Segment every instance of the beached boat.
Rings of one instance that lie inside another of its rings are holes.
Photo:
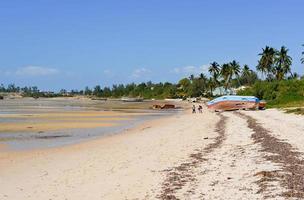
[[[162,105],[156,104],[151,107],[154,109],[174,109],[177,107],[175,105],[171,104],[166,104]]]
[[[141,98],[135,98],[123,97],[120,99],[124,102],[141,102],[145,99]]]
[[[264,109],[266,104],[264,101],[260,101],[257,97],[251,96],[236,96],[232,95],[230,96],[223,96],[216,98],[211,101],[208,102],[207,105],[209,109],[217,111],[221,111],[249,109]]]

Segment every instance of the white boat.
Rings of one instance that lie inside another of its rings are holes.
[[[212,110],[221,111],[233,110],[252,109],[264,109],[267,102],[261,101],[256,97],[252,96],[244,96],[230,95],[228,96],[223,96],[216,98],[211,101],[210,100],[207,104],[207,107]]]
[[[141,102],[145,99],[141,98],[133,98],[127,97],[123,97],[120,99],[124,102]]]

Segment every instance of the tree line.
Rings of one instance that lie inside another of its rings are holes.
[[[102,87],[98,85],[92,88],[86,87],[82,90],[76,90],[66,91],[64,88],[57,93],[49,92],[41,92],[36,86],[32,87],[25,87],[21,88],[11,84],[6,87],[4,85],[0,85],[0,92],[18,92],[23,94],[23,96],[44,96],[48,97],[57,96],[65,96],[82,95],[109,98],[117,98],[125,96],[132,97],[154,98],[158,99],[169,98],[180,98],[204,96],[208,97],[213,96],[214,88],[221,87],[227,90],[231,88],[236,88],[242,86],[251,86],[261,79],[268,82],[275,81],[280,81],[286,79],[300,79],[299,75],[291,70],[292,60],[288,53],[289,51],[284,45],[278,50],[272,47],[266,46],[259,55],[259,59],[256,67],[256,71],[251,69],[248,65],[244,64],[243,66],[235,60],[221,64],[215,61],[211,63],[208,68],[208,74],[191,75],[188,77],[183,78],[177,83],[161,82],[159,83],[145,82],[137,84],[133,83],[127,84],[115,84],[111,87]],[[304,50],[302,53],[301,63],[304,64]],[[258,73],[262,75],[259,78]]]

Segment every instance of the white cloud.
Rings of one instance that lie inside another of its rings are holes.
[[[54,68],[43,67],[37,66],[25,66],[27,67],[23,67],[16,70],[15,74],[19,76],[46,76],[55,75],[59,73],[59,70]]]
[[[132,78],[137,78],[135,79],[143,77],[144,78],[148,77],[151,72],[152,71],[146,68],[137,68],[139,69],[135,69],[132,74],[131,77]]]
[[[176,74],[180,74],[186,76],[188,76],[192,74],[194,75],[198,75],[202,73],[203,73],[207,75],[208,75],[208,65],[203,65],[201,66],[192,66],[178,67],[174,68],[171,72]]]

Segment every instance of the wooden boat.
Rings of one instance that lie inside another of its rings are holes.
[[[175,109],[175,105],[171,104],[167,104],[163,105],[161,109]]]
[[[151,107],[154,109],[161,109],[163,107],[160,105],[156,104]]]
[[[155,109],[175,109],[176,108],[175,105],[171,104],[167,104],[161,105],[156,104],[155,106],[154,104],[152,108]]]
[[[230,96],[223,96],[216,98],[211,101],[208,102],[207,105],[209,109],[217,111],[222,111],[237,110],[256,109],[264,109],[266,104],[266,102],[262,101],[260,101],[257,97],[251,96],[236,96],[232,95]]]

